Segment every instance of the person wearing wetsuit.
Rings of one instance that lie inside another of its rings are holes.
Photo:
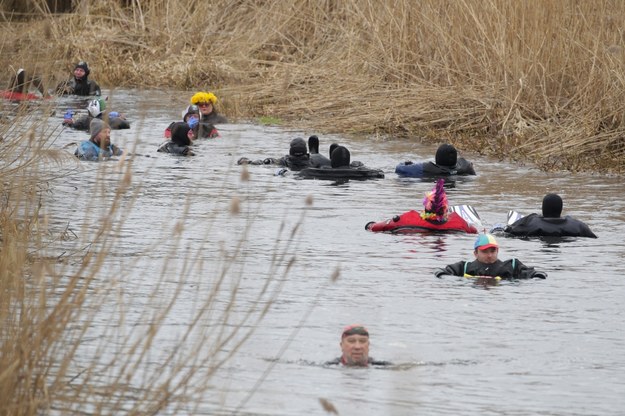
[[[399,176],[410,177],[430,177],[460,175],[476,175],[474,168],[472,163],[463,158],[458,158],[457,151],[453,145],[447,144],[442,144],[437,150],[435,157],[435,162],[430,162],[414,163],[410,161],[403,162],[397,165],[395,171]]]
[[[314,167],[309,167],[299,171],[298,176],[308,179],[317,179],[346,180],[353,179],[362,180],[369,179],[384,178],[384,174],[382,170],[371,169],[366,167],[360,161],[355,167],[351,160],[351,156],[349,151],[346,147],[338,145],[332,152],[330,162],[330,166]]]
[[[110,135],[111,129],[104,121],[95,118],[91,121],[90,128],[90,133],[91,135],[89,140],[81,142],[75,152],[75,156],[82,160],[97,161],[111,158],[113,156],[119,156],[123,154],[123,150],[110,143]]]
[[[579,237],[598,238],[585,223],[570,216],[561,217],[563,202],[561,197],[556,194],[548,194],[543,198],[542,205],[542,216],[535,213],[529,215],[521,218],[512,224],[504,228],[505,233],[516,236],[528,237],[532,236]]]
[[[480,234],[476,240],[474,246],[474,253],[476,260],[471,262],[463,261],[448,265],[442,269],[437,269],[434,273],[436,277],[441,277],[444,275],[452,275],[464,277],[482,277],[486,276],[501,279],[509,280],[538,278],[545,279],[548,273],[537,271],[532,267],[525,266],[521,261],[516,258],[504,261],[498,260],[498,243],[492,235],[488,234]]]
[[[62,125],[78,130],[89,130],[90,122],[95,118],[104,120],[108,119],[108,125],[113,130],[126,129],[130,129],[130,124],[126,119],[124,115],[117,112],[110,112],[106,111],[106,100],[99,98],[90,101],[87,107],[87,114],[76,118],[73,117],[74,114],[71,110],[67,112],[62,122]]]
[[[319,153],[319,138],[315,135],[311,135],[308,140],[308,147],[311,161],[311,165],[316,168],[326,166],[331,166],[331,162],[330,159],[324,156]]]
[[[258,160],[253,160],[243,157],[238,160],[237,164],[242,165],[246,164],[259,165],[265,164],[276,165],[287,168],[294,171],[299,171],[306,168],[311,167],[310,155],[308,153],[307,145],[303,138],[294,138],[290,143],[289,154],[279,158],[269,158]]]
[[[200,138],[217,137],[215,134],[216,130],[214,125],[219,124],[228,123],[228,120],[217,112],[215,106],[218,100],[214,93],[201,91],[194,94],[190,100],[190,104],[197,106],[199,110],[199,124],[197,128],[196,137]]]
[[[101,96],[101,91],[100,86],[94,81],[89,79],[90,70],[86,62],[81,61],[75,66],[72,77],[69,80],[61,82],[56,89],[57,93],[61,95],[96,96]]]
[[[333,360],[326,362],[325,365],[340,365],[354,367],[383,366],[393,365],[389,362],[376,360],[369,356],[369,332],[365,327],[359,324],[346,326],[342,334],[340,344],[342,355]]]
[[[195,154],[189,146],[192,144],[191,138],[192,132],[188,124],[184,122],[174,122],[171,127],[171,140],[168,140],[161,144],[157,150],[158,152],[162,152],[185,156],[194,156]]]
[[[477,228],[470,224],[455,212],[448,212],[448,203],[446,193],[444,187],[445,180],[441,178],[437,180],[436,185],[433,190],[425,195],[425,199],[423,200],[424,210],[420,212],[413,210],[404,213],[387,220],[378,222],[370,222],[365,225],[366,230],[374,232],[384,232],[397,234],[401,234],[421,232],[463,232],[473,234],[478,234]]]

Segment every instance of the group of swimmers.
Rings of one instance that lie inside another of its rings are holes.
[[[445,143],[438,147],[434,161],[415,162],[409,161],[399,163],[394,170],[398,176],[439,178],[431,192],[427,193],[423,201],[424,209],[419,212],[413,210],[378,223],[370,222],[365,227],[368,231],[395,232],[431,231],[478,233],[476,228],[449,208],[444,186],[444,178],[477,174],[472,163],[461,157],[453,145]],[[90,138],[79,145],[75,153],[78,158],[86,160],[100,160],[120,155],[124,152],[110,141],[111,128],[129,128],[129,124],[122,114],[106,110],[106,100],[102,99],[99,85],[89,78],[90,70],[86,62],[79,62],[74,69],[72,77],[57,86],[57,93],[93,97],[87,107],[87,116],[76,118],[67,113],[63,125],[81,130],[89,130]],[[332,143],[328,157],[319,153],[319,138],[312,134],[307,142],[300,137],[290,141],[288,154],[278,158],[268,157],[253,160],[243,157],[238,160],[238,165],[273,165],[281,167],[281,172],[292,171],[304,178],[337,179],[343,178],[354,179],[385,178],[381,170],[371,169],[352,159],[347,147]],[[435,270],[434,275],[439,278],[447,275],[496,281],[522,279],[546,279],[547,273],[526,265],[516,258],[501,261],[498,257],[499,245],[493,234],[479,234],[473,245],[474,260],[457,262]],[[193,95],[188,106],[182,111],[182,119],[169,125],[165,130],[166,140],[157,151],[189,156],[194,154],[190,147],[195,139],[220,137],[215,124],[228,122],[214,109],[218,99],[213,93],[201,91]],[[547,194],[542,201],[542,214],[530,214],[497,229],[502,235],[528,237],[597,237],[586,224],[569,216],[562,217],[563,201],[558,194]],[[377,361],[369,357],[369,332],[362,324],[345,327],[341,336],[341,357],[326,363],[353,366],[388,365],[387,361]],[[26,84],[26,74],[20,69],[12,85],[12,89],[23,91]],[[40,78],[33,78],[29,81],[42,90]]]

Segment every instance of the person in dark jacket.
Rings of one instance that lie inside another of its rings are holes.
[[[185,156],[194,156],[195,154],[190,147],[192,143],[191,136],[192,138],[192,131],[188,124],[184,122],[176,122],[171,125],[171,140],[166,141],[160,145],[157,151],[160,152],[175,154]]]
[[[434,272],[436,277],[440,277],[444,275],[451,275],[465,277],[489,277],[508,280],[537,278],[546,279],[547,273],[536,270],[532,267],[525,266],[521,261],[515,258],[508,260],[502,261],[498,259],[498,243],[492,235],[488,234],[480,234],[474,244],[474,255],[476,260],[470,262],[466,261],[462,261],[449,265],[442,269],[438,269]]]
[[[585,223],[570,216],[561,217],[563,202],[561,197],[557,194],[549,193],[543,198],[542,205],[542,216],[534,213],[521,218],[512,224],[504,228],[504,232],[510,235],[528,237],[532,236],[575,237],[581,237],[598,238]]]
[[[340,365],[354,367],[383,366],[393,365],[386,361],[380,361],[369,357],[369,331],[362,325],[361,324],[350,325],[344,328],[341,336],[340,347],[342,352],[341,356],[333,360],[326,362],[325,365]]]
[[[88,64],[82,60],[81,62],[77,63],[74,69],[72,77],[69,80],[61,82],[56,89],[57,93],[61,95],[95,96],[101,96],[101,90],[98,84],[94,81],[89,79],[90,70]]]
[[[299,177],[307,179],[323,179],[339,181],[344,181],[352,179],[356,180],[379,179],[384,178],[384,174],[382,170],[368,168],[360,162],[354,167],[349,150],[343,146],[337,146],[332,153],[330,161],[330,166],[314,167],[309,167],[302,169],[297,173]]]
[[[307,145],[304,139],[298,137],[291,141],[289,147],[289,154],[279,158],[268,158],[260,160],[253,160],[243,157],[238,160],[237,164],[242,165],[246,164],[259,165],[265,164],[276,165],[287,168],[294,171],[299,171],[305,168],[311,167],[310,155],[308,153]]]
[[[398,175],[408,177],[430,177],[460,175],[476,175],[474,168],[472,163],[463,158],[458,158],[457,151],[453,145],[449,144],[441,144],[435,153],[435,162],[427,161],[429,162],[414,163],[410,161],[403,162],[397,165],[395,171]]]
[[[331,166],[331,162],[330,159],[324,156],[319,153],[319,138],[315,135],[311,135],[308,140],[308,148],[310,156],[311,161],[311,165],[316,168],[326,166]]]
[[[193,95],[190,100],[190,104],[198,106],[200,118],[196,136],[199,138],[211,137],[211,134],[214,134],[216,130],[214,125],[219,124],[228,123],[228,120],[223,116],[218,113],[215,107],[218,100],[215,94],[211,92],[200,91]]]

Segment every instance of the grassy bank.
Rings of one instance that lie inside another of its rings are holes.
[[[290,2],[274,0],[234,3],[230,1],[166,0],[124,2],[107,0],[95,2],[83,1],[73,14],[46,15],[35,9],[29,19],[2,23],[2,67],[31,65],[41,70],[51,68],[54,81],[66,76],[73,62],[83,58],[92,64],[93,77],[108,87],[156,87],[195,90],[203,88],[218,91],[228,114],[233,117],[273,116],[294,124],[313,126],[317,131],[385,135],[441,141],[445,137],[464,149],[515,159],[535,161],[545,169],[587,170],[621,172],[625,161],[623,139],[623,104],[625,51],[622,38],[625,3],[618,1],[533,1],[480,0],[450,1],[297,0]]]

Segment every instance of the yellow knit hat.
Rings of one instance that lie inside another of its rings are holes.
[[[208,92],[196,92],[191,98],[190,103],[192,104],[207,103],[209,102],[215,105],[217,101],[217,97],[212,93]]]

